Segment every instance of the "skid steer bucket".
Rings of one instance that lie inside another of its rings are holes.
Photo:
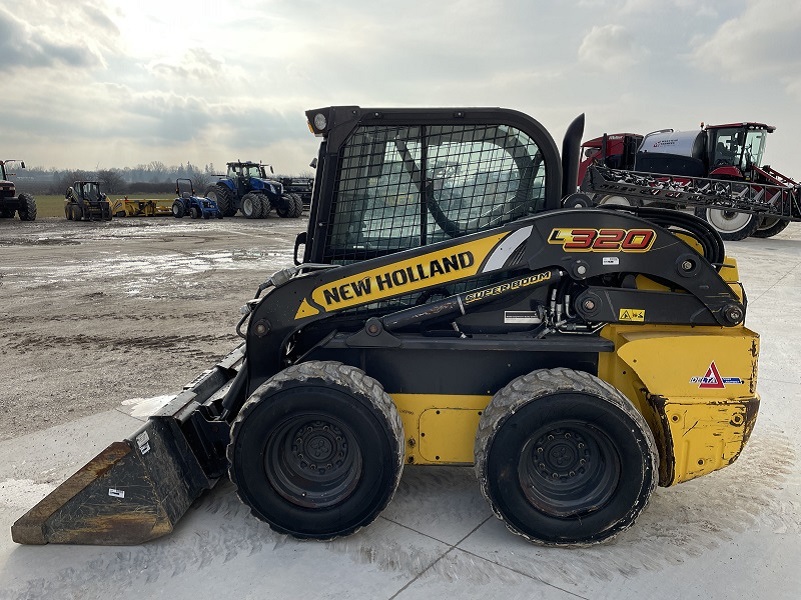
[[[12,540],[22,544],[44,544],[49,543],[119,545],[139,544],[170,533],[196,498],[216,484],[221,471],[212,467],[223,453],[228,432],[220,431],[220,445],[216,448],[206,447],[200,450],[192,444],[192,432],[202,412],[202,405],[220,398],[241,366],[245,346],[240,346],[219,363],[196,379],[129,438],[111,444],[12,525]]]

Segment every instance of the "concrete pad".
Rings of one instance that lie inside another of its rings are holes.
[[[137,399],[113,410],[0,443],[0,532],[0,599],[47,598],[171,598],[179,600],[222,596],[265,599],[294,597],[414,600],[418,598],[581,598],[625,600],[692,598],[716,599],[795,600],[801,585],[801,473],[798,448],[801,441],[801,415],[797,407],[801,391],[798,288],[801,283],[801,231],[792,226],[778,238],[726,244],[736,258],[749,296],[748,325],[762,335],[759,389],[763,401],[752,438],[737,461],[723,470],[672,488],[659,488],[634,526],[609,543],[585,549],[553,549],[534,546],[511,534],[485,505],[470,468],[408,468],[393,502],[373,525],[348,538],[328,543],[302,542],[277,534],[248,514],[227,481],[200,499],[168,537],[137,547],[19,546],[10,541],[10,524],[57,484],[113,440],[124,438],[138,428],[149,399]]]

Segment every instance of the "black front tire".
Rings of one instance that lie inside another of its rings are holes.
[[[304,539],[330,539],[351,534],[372,522],[391,500],[401,477],[404,456],[403,429],[396,407],[378,382],[357,368],[330,361],[312,361],[291,366],[274,376],[257,389],[240,411],[232,426],[231,441],[227,451],[230,478],[237,488],[237,494],[256,517],[268,523],[276,531]]]
[[[276,211],[279,217],[284,218],[297,218],[301,216],[302,212],[302,201],[298,196],[289,194],[284,194],[276,207]]]
[[[201,216],[201,212],[199,208],[195,206],[191,206],[189,210],[189,215],[191,219],[199,219]]]
[[[555,546],[589,545],[607,540],[630,526],[645,507],[658,481],[658,456],[654,437],[644,418],[619,391],[596,377],[583,372],[559,368],[538,370],[514,380],[495,395],[481,417],[475,444],[475,468],[482,492],[496,514],[512,532],[540,544]]]
[[[257,219],[262,218],[263,210],[263,201],[262,203],[263,195],[252,192],[249,192],[242,197],[241,206],[241,211],[244,216],[249,219]]]
[[[291,195],[293,199],[294,203],[292,214],[297,218],[301,217],[304,209],[302,197],[298,194],[293,193],[289,195]]]

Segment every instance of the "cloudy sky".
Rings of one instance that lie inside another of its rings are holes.
[[[307,131],[304,110],[328,105],[395,106],[501,106],[522,110],[541,121],[560,144],[565,127],[578,113],[587,113],[586,138],[612,131],[646,132],[662,128],[693,129],[703,122],[762,121],[779,128],[769,137],[766,161],[792,177],[801,177],[796,138],[801,136],[801,3],[796,0],[506,0],[240,0],[236,2],[192,0],[29,0],[0,2],[0,53],[5,81],[0,99],[3,155],[24,158],[30,166],[89,169],[132,166],[153,161],[221,165],[232,159],[263,160],[285,174],[304,170],[316,152],[317,140]]]

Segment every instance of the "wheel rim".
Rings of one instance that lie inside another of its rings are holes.
[[[350,428],[340,420],[328,415],[307,413],[301,416],[291,417],[278,426],[268,442],[264,458],[265,473],[270,484],[278,494],[295,505],[308,508],[326,508],[342,502],[352,494],[360,480],[362,468],[362,454],[357,444],[351,443],[355,438]]]
[[[722,232],[730,233],[739,231],[748,225],[753,216],[748,213],[744,213],[719,209],[707,209],[707,221],[717,229]]]
[[[757,228],[759,230],[767,230],[775,226],[781,219],[777,217],[762,217]]]
[[[609,195],[601,199],[598,203],[600,205],[632,206],[634,204],[629,200],[622,196],[613,195]]]
[[[527,500],[541,512],[558,517],[570,517],[589,513],[603,506],[612,496],[617,488],[621,472],[620,459],[612,443],[605,434],[598,430],[578,422],[565,421],[547,425],[533,433],[523,447],[518,465],[518,480]]]

